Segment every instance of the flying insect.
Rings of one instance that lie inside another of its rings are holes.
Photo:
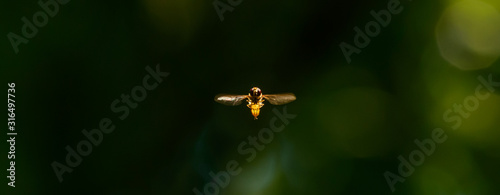
[[[242,95],[220,94],[216,95],[214,99],[215,101],[224,105],[230,106],[234,106],[239,105],[245,100],[248,102],[247,107],[251,109],[251,112],[254,117],[254,120],[256,120],[260,113],[260,108],[264,105],[263,101],[268,100],[270,104],[277,105],[281,105],[289,103],[297,99],[293,93],[271,94],[263,95],[261,89],[257,87],[252,87],[248,95]]]

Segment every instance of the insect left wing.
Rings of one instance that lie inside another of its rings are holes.
[[[245,95],[236,95],[224,94],[220,94],[216,96],[215,96],[214,100],[219,103],[230,106],[234,106],[239,105],[249,96]]]
[[[289,103],[297,99],[293,93],[285,93],[283,94],[275,94],[263,95],[264,98],[269,101],[269,103],[273,104],[274,105],[280,105]]]

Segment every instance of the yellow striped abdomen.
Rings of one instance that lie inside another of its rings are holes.
[[[256,104],[252,104],[250,105],[249,106],[250,110],[251,108],[252,115],[253,115],[255,120],[256,120],[260,113],[260,109],[262,106],[263,105]]]

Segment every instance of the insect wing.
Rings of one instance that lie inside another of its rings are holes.
[[[269,101],[269,103],[273,104],[274,105],[280,105],[289,103],[297,99],[293,93],[285,93],[283,94],[275,94],[263,95],[264,98]]]
[[[225,105],[232,106],[240,105],[243,101],[244,100],[249,96],[245,95],[237,95],[223,94],[219,94],[213,99],[217,102]]]

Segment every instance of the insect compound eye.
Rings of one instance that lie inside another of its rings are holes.
[[[262,93],[260,89],[258,87],[255,91],[255,96],[260,96]]]
[[[260,89],[256,87],[255,87],[250,90],[250,94],[253,96],[260,96],[262,93]]]
[[[260,96],[262,93],[260,89],[256,87],[252,88],[250,91],[250,95],[255,96]]]

